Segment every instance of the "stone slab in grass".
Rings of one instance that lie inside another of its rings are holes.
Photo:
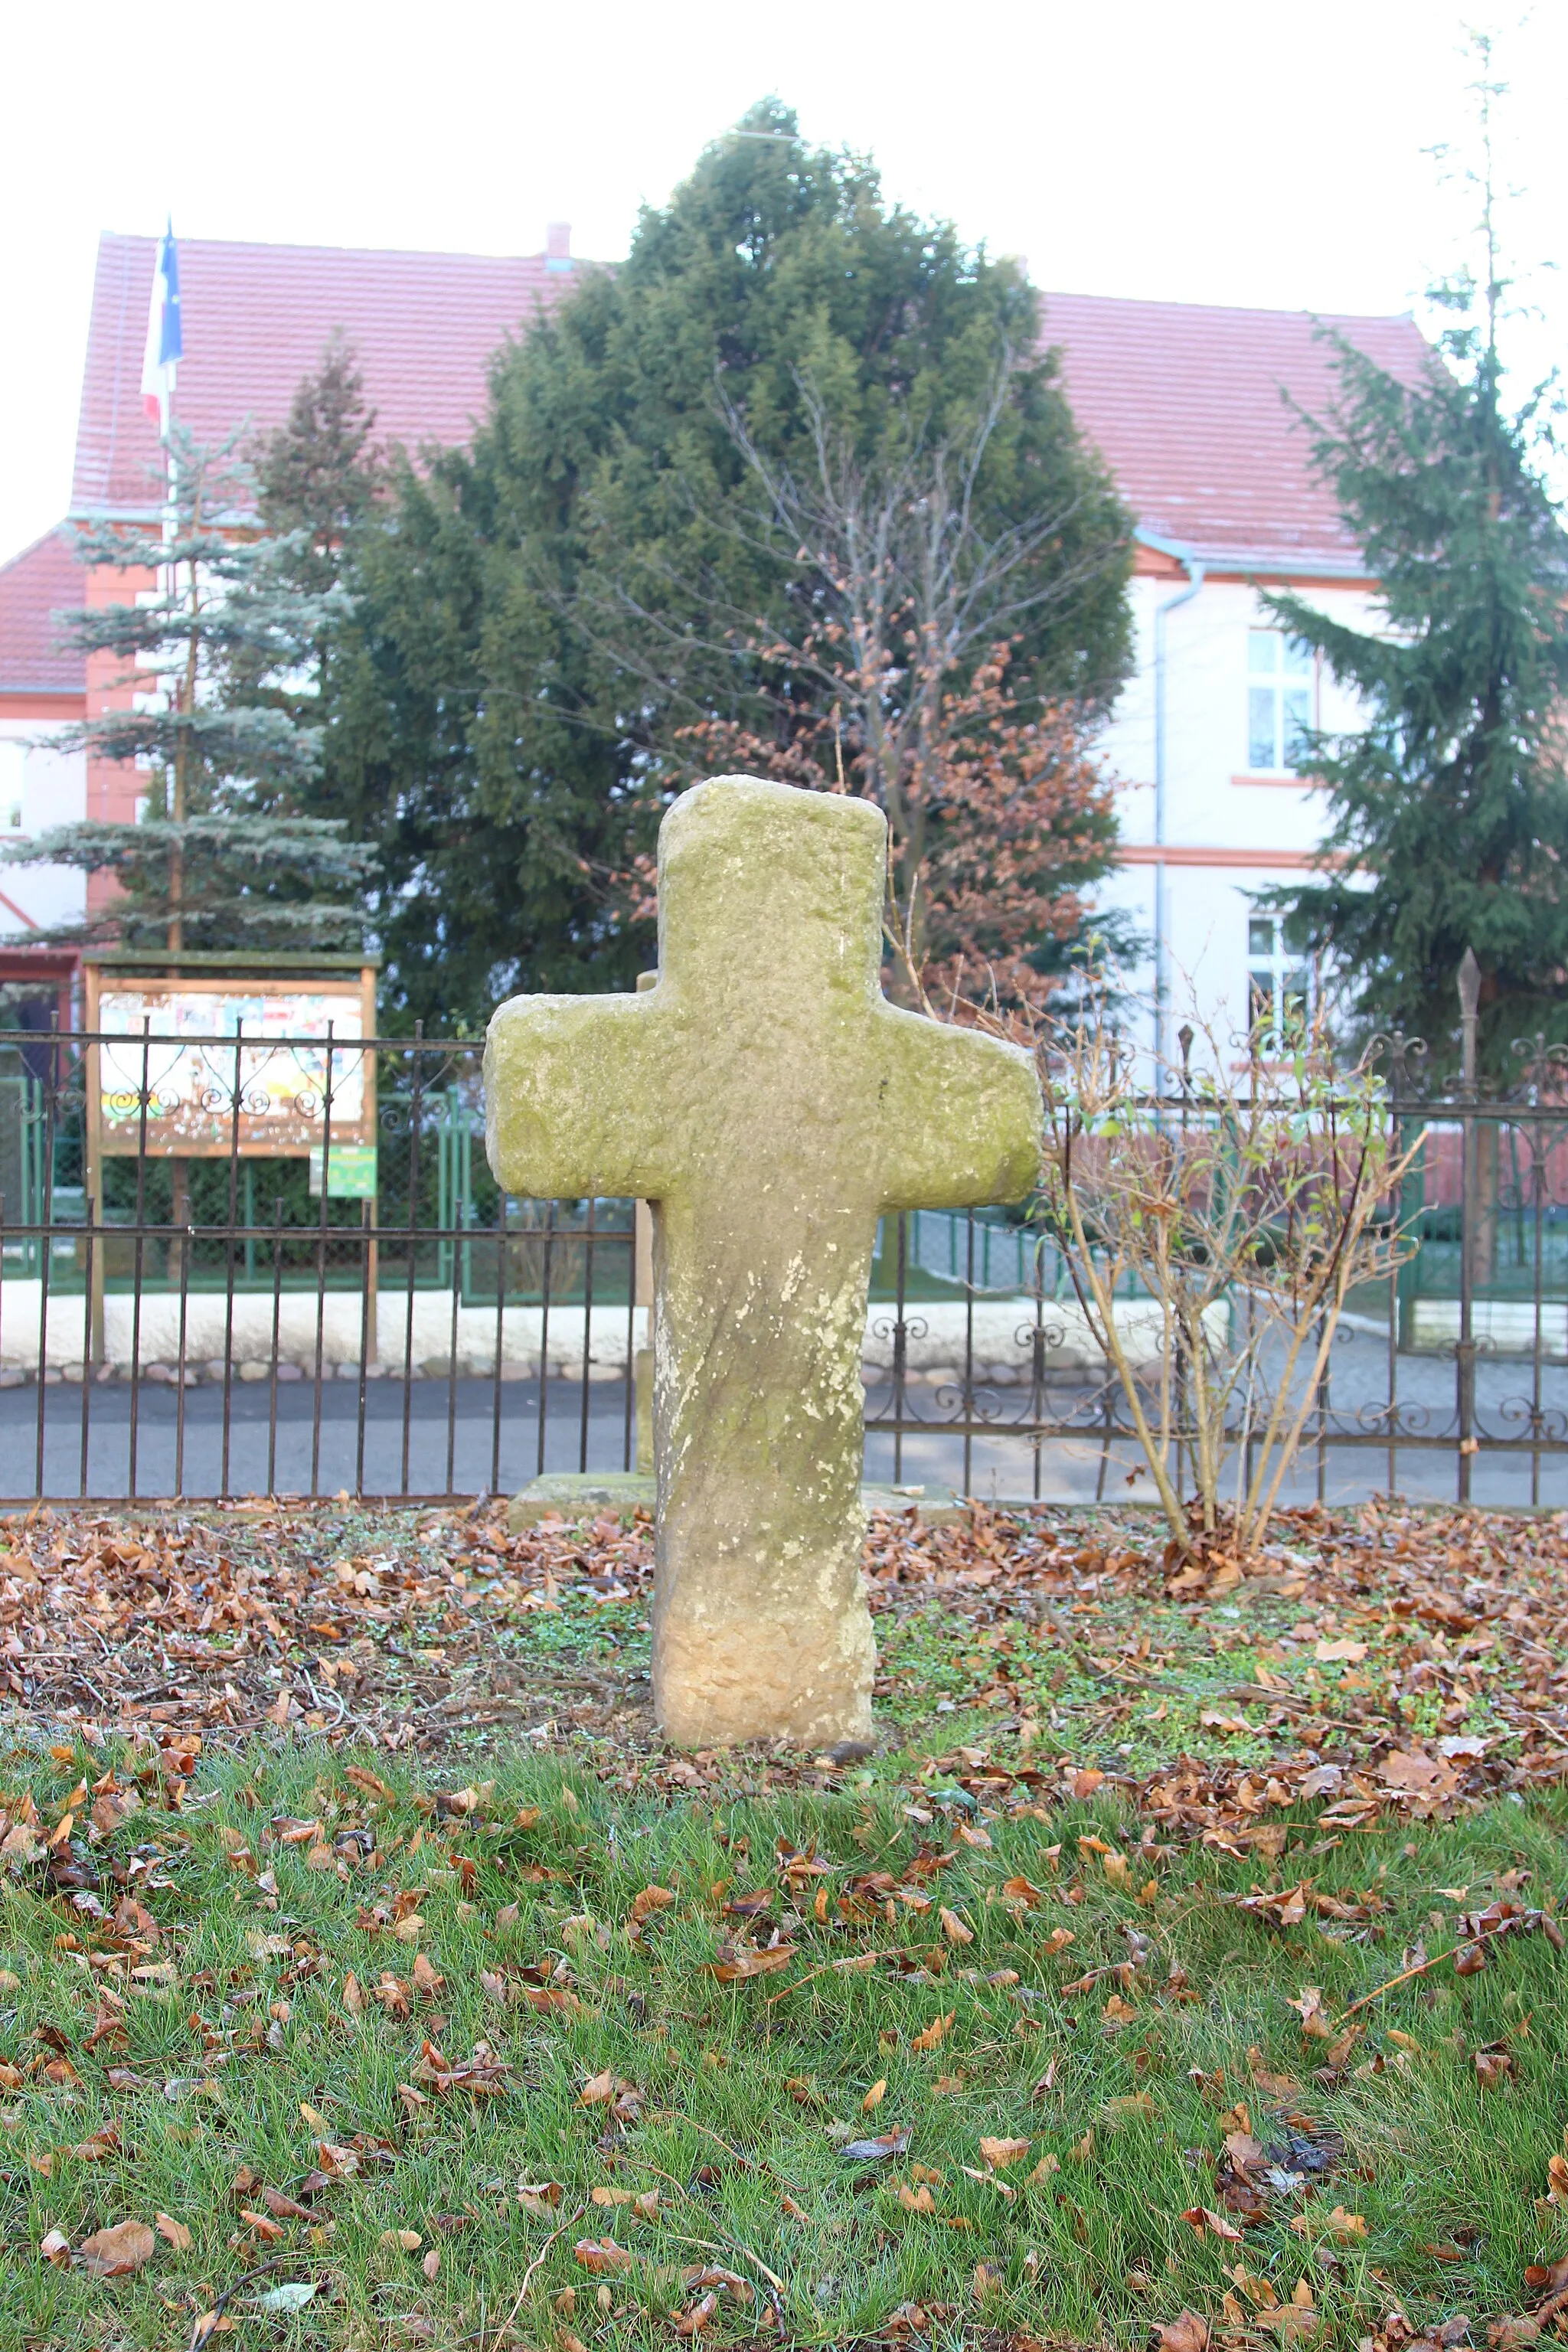
[[[656,1506],[656,1478],[651,1475],[630,1473],[552,1474],[538,1476],[510,1498],[507,1516],[509,1531],[515,1534],[553,1517],[570,1519],[595,1516],[627,1518],[640,1509],[652,1513]],[[864,1483],[860,1489],[862,1507],[868,1517],[874,1510],[899,1512],[915,1509],[925,1526],[950,1526],[961,1522],[965,1507],[950,1488]]]

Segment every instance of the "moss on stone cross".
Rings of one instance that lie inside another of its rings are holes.
[[[689,1746],[776,1738],[814,1745],[868,1733],[874,1644],[861,1583],[862,1346],[875,1228],[882,1212],[1014,1201],[1038,1177],[1042,1107],[1033,1059],[1022,1049],[892,1007],[879,985],[887,828],[874,804],[736,776],[690,789],[665,814],[658,845],[658,984],[638,995],[515,997],[490,1022],[486,1055],[489,1160],[506,1190],[535,1197],[635,1196],[654,1202],[657,1529],[653,1660],[654,1704],[668,1738]]]

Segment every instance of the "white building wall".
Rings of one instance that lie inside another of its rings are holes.
[[[1168,1036],[1193,1013],[1223,1037],[1247,1029],[1249,918],[1260,890],[1307,877],[1303,863],[1318,844],[1325,819],[1324,794],[1279,768],[1252,767],[1248,758],[1249,633],[1276,625],[1252,586],[1243,579],[1206,577],[1195,596],[1167,613],[1165,623],[1165,919]],[[1186,584],[1178,578],[1140,575],[1132,582],[1136,667],[1100,740],[1101,755],[1115,779],[1125,863],[1099,887],[1098,903],[1123,911],[1149,951],[1123,978],[1134,996],[1153,1000],[1156,893],[1156,771],[1155,611]],[[1376,626],[1377,608],[1370,588],[1293,583],[1315,607],[1356,627]],[[1333,730],[1356,724],[1356,703],[1315,663],[1310,684],[1312,725]]]
[[[82,751],[60,751],[50,747],[49,738],[62,730],[43,721],[16,719],[0,711],[0,845],[35,835],[57,825],[82,821],[86,814],[86,759]],[[13,866],[0,862],[0,936],[12,940],[27,937],[30,929],[47,929],[85,919],[87,877],[78,869],[62,866]]]

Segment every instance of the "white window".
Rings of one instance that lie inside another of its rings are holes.
[[[1248,919],[1248,1029],[1263,1029],[1265,1046],[1284,1051],[1300,1035],[1310,1013],[1310,974],[1305,963],[1286,950],[1283,922],[1277,917],[1255,914]]]
[[[23,775],[26,747],[19,741],[0,740],[0,835],[19,833],[23,824]]]
[[[1252,772],[1293,772],[1302,734],[1312,727],[1315,662],[1311,648],[1279,630],[1254,628],[1248,632],[1248,769]]]

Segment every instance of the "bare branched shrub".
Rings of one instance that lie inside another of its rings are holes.
[[[1336,1068],[1326,1030],[1316,1023],[1280,1041],[1259,1024],[1239,1053],[1210,1033],[1184,1029],[1182,1066],[1150,1076],[1092,995],[1041,1040],[1048,1129],[1043,1204],[1089,1328],[1121,1388],[1174,1541],[1184,1554],[1224,1550],[1242,1559],[1258,1547],[1314,1411],[1341,1313],[1356,1286],[1385,1277],[1408,1250],[1394,1213],[1406,1164],[1381,1082],[1368,1061]],[[1115,1301],[1135,1284],[1159,1303],[1164,1339],[1156,1368],[1140,1378],[1119,1333]],[[1184,1501],[1184,1468],[1196,1493],[1190,1508]]]

